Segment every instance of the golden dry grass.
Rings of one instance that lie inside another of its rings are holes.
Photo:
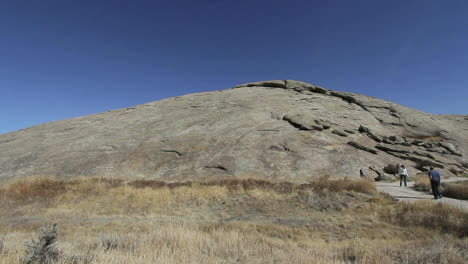
[[[309,238],[307,234],[296,236],[290,236],[301,230],[278,226],[269,226],[245,223],[218,225],[191,225],[169,224],[154,226],[150,232],[142,234],[130,233],[105,233],[83,236],[78,235],[72,238],[62,237],[56,245],[61,252],[60,263],[172,263],[326,263],[442,263],[459,264],[466,263],[467,258],[466,253],[468,246],[466,240],[455,239],[449,236],[441,235],[421,240],[411,240],[403,241],[398,238],[382,240],[357,237],[339,241],[329,241],[318,238]],[[21,263],[24,249],[23,242],[29,238],[29,234],[19,233],[14,233],[4,236],[4,252],[0,253],[0,263]]]
[[[131,181],[103,178],[81,178],[69,180],[45,177],[34,177],[4,184],[0,189],[0,263],[21,263],[27,242],[44,222],[58,222],[59,236],[57,247],[60,251],[60,263],[287,263],[467,263],[468,243],[466,229],[468,225],[468,214],[455,208],[430,203],[398,204],[388,197],[377,193],[372,182],[362,179],[332,179],[324,177],[305,183],[297,183],[260,179],[226,179],[196,182]]]
[[[455,182],[442,184],[442,195],[447,196],[445,197],[450,197],[458,199],[468,200],[468,181],[462,181],[458,182]]]

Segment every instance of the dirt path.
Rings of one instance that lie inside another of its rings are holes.
[[[376,186],[378,191],[387,193],[396,198],[400,201],[414,202],[420,200],[432,200],[437,203],[442,203],[461,208],[468,211],[468,201],[444,197],[438,200],[433,200],[433,195],[429,193],[422,192],[414,190],[414,182],[408,182],[408,187],[400,187],[398,182],[376,182]],[[464,180],[468,180],[465,178],[452,178],[443,180],[445,182],[457,181]]]

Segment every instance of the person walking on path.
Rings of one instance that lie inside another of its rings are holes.
[[[360,177],[365,177],[365,175],[363,169],[361,168],[359,172],[360,172]]]
[[[442,197],[439,190],[441,178],[439,172],[432,167],[430,167],[430,171],[429,171],[428,175],[430,179],[431,184],[431,188],[434,196],[434,199],[441,199]]]
[[[401,165],[399,170],[400,184],[400,188],[402,185],[403,180],[404,182],[404,186],[407,187],[407,178],[408,174],[407,170],[404,165]]]

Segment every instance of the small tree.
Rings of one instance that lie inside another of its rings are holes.
[[[57,226],[56,222],[51,228],[46,225],[41,228],[39,232],[38,240],[32,240],[30,244],[27,245],[28,249],[27,250],[25,259],[24,264],[52,264],[57,262],[59,253],[54,243],[56,242],[58,234],[56,226]]]

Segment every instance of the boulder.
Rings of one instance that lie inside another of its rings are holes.
[[[395,144],[395,142],[388,139],[389,138],[383,137],[382,140],[383,143],[393,145]]]
[[[450,143],[446,142],[441,142],[437,143],[440,144],[438,145],[446,149],[451,152],[457,152],[457,151],[454,145]]]
[[[328,129],[332,127],[333,125],[337,125],[329,121],[320,119],[316,119],[318,120],[315,120],[315,123],[320,126],[324,129]]]
[[[370,131],[370,129],[369,128],[362,125],[360,125],[358,129],[359,132],[364,133],[369,133]]]
[[[319,130],[319,131],[323,130],[323,127],[316,124],[312,116],[305,114],[300,113],[302,114],[288,114],[283,117],[283,121],[284,120],[288,122],[293,126],[301,130]]]
[[[415,154],[414,150],[428,152],[438,158],[434,153],[420,148],[416,139],[411,147],[394,144],[382,143],[384,136],[393,136],[424,139],[429,138],[452,144],[460,155],[468,155],[468,121],[463,115],[437,115],[425,113],[387,101],[368,96],[345,92],[335,92],[307,83],[290,80],[270,80],[243,84],[231,89],[185,95],[91,115],[47,123],[0,135],[0,183],[9,179],[38,175],[48,175],[69,178],[95,175],[133,179],[192,180],[221,177],[237,177],[254,176],[298,180],[314,175],[327,174],[338,177],[348,176],[350,171],[358,172],[364,165],[371,164],[380,169],[390,162],[399,163],[405,160],[411,167],[427,160],[445,167],[462,166],[467,160],[454,155],[452,146],[426,140],[432,144],[428,149],[436,148],[452,155],[440,156],[440,162]],[[337,136],[325,130],[331,128],[348,137]],[[386,148],[384,152],[371,147],[378,143]],[[357,128],[361,133],[349,134]]]
[[[388,139],[394,142],[398,143],[405,142],[403,138],[399,136],[395,135],[393,135],[388,138]]]
[[[439,142],[439,146],[440,146],[448,150],[450,153],[451,154],[459,156],[464,156],[460,153],[459,153],[453,144],[446,142]]]
[[[414,150],[413,153],[419,156],[426,157],[431,159],[435,159],[435,157],[431,154],[430,153],[418,150]]]
[[[368,134],[367,135],[372,139],[377,142],[382,142],[382,138],[379,136],[370,131],[366,133]]]
[[[421,146],[425,145],[426,143],[424,140],[416,139],[412,142],[412,145]]]
[[[341,130],[333,130],[332,133],[335,134],[336,134],[343,137],[347,137],[349,134]]]
[[[349,134],[355,134],[355,131],[350,129],[344,129],[343,131]]]
[[[450,154],[450,151],[446,150],[445,148],[439,147],[434,147],[430,148],[426,148],[427,151],[434,152],[442,154]]]

